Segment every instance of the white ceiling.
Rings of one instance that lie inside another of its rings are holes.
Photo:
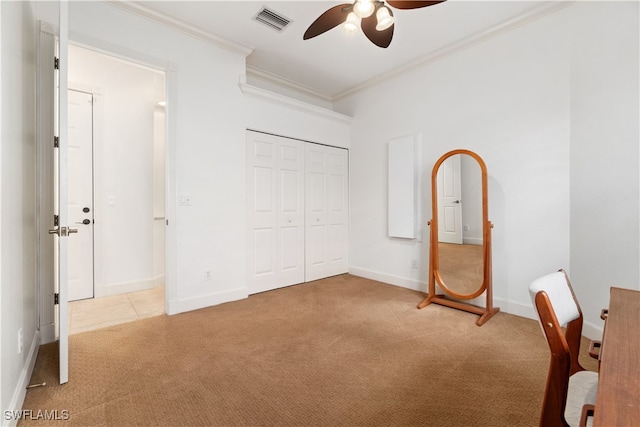
[[[337,27],[315,38],[304,41],[302,37],[309,25],[328,8],[348,1],[293,1],[150,1],[134,2],[137,7],[157,12],[197,28],[254,49],[247,58],[247,66],[251,69],[274,75],[311,89],[330,99],[338,97],[370,81],[381,78],[399,68],[406,67],[471,40],[489,36],[495,30],[503,31],[516,22],[527,21],[567,3],[556,0],[536,1],[512,0],[493,1],[481,0],[449,0],[443,3],[421,9],[405,10],[392,9],[396,20],[393,41],[387,49],[376,47],[361,33],[355,36],[348,36]],[[294,21],[280,33],[252,19],[260,10],[262,5]]]

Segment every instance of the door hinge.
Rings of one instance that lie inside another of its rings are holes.
[[[54,215],[54,226],[59,226],[59,217],[58,215]]]
[[[54,305],[58,305],[59,303],[59,293],[54,293]]]
[[[59,138],[58,136],[54,136],[54,148],[58,148],[59,146]]]
[[[58,57],[54,57],[54,68],[55,70],[59,70],[59,59]]]

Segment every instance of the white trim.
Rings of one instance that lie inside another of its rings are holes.
[[[206,295],[183,299],[168,300],[166,304],[166,314],[171,315],[186,312],[234,301],[248,298],[248,290],[246,287],[242,287]]]
[[[418,67],[437,62],[449,56],[503,34],[563,9],[568,6],[572,5],[576,0],[567,0],[565,1],[559,1],[547,2],[522,14],[505,21],[489,29],[479,32],[464,39],[444,47],[432,53],[389,71],[350,88],[333,96],[334,102],[345,97],[370,88],[385,81],[400,75],[411,71]]]
[[[3,61],[3,55],[0,48],[0,100],[5,98],[2,97],[3,91],[2,79]],[[4,384],[2,366],[0,363],[0,402],[4,401],[1,384]],[[3,102],[0,102],[0,135],[2,135],[2,131],[4,118],[2,106]],[[2,224],[2,212],[3,202],[2,193],[2,187],[0,184],[0,224]],[[2,277],[2,266],[4,263],[2,245],[0,245],[0,277]],[[1,142],[0,145],[0,173],[2,170],[2,155]],[[7,288],[0,289],[0,307],[2,307],[2,301],[3,289]],[[2,341],[0,338],[0,354],[4,354]],[[0,333],[4,332],[2,325],[2,316],[0,316]],[[0,24],[2,21],[2,5],[0,5]],[[1,238],[3,233],[2,231],[3,227],[0,226],[0,242],[2,242]],[[0,29],[0,46],[2,46],[2,32]],[[35,297],[39,297],[38,291]]]
[[[246,72],[247,76],[252,75],[256,77],[261,78],[267,81],[272,82],[278,85],[293,89],[299,92],[302,92],[332,103],[334,97],[318,91],[308,86],[274,74],[250,65],[246,65]]]
[[[56,341],[55,330],[55,324],[53,323],[44,325],[40,325],[40,331],[39,329],[40,337],[40,344],[42,345],[54,342]]]
[[[95,284],[94,297],[97,298],[108,296],[117,295],[125,293],[134,292],[151,289],[160,286],[164,285],[165,275],[158,275],[158,276],[146,279],[123,282],[104,284]]]
[[[152,21],[166,26],[206,42],[234,53],[240,54],[246,57],[252,53],[254,48],[225,38],[197,27],[190,24],[149,8],[138,3],[135,4],[129,1],[115,0],[106,0],[107,3],[114,6]]]
[[[244,83],[239,83],[239,87],[244,95],[257,99],[269,102],[294,109],[299,111],[325,117],[341,123],[350,124],[353,120],[351,116],[340,113],[282,95]]]
[[[114,44],[79,33],[71,31],[69,37],[69,44],[74,46],[79,47],[106,55],[112,60],[120,60],[132,65],[149,68],[155,72],[164,72],[172,67],[172,63],[167,60],[158,58],[157,57],[133,50],[127,47]]]
[[[593,324],[585,319],[583,325],[582,335],[591,340],[597,340],[601,341],[603,336],[603,323],[599,326]]]
[[[39,26],[40,32],[42,32],[47,33],[55,36],[58,32],[58,28],[53,25],[53,24],[43,21],[39,21],[40,27]]]
[[[3,409],[3,421],[2,426],[16,426],[18,423],[18,419],[11,417],[8,421],[4,415],[7,411],[16,415],[21,410],[26,396],[26,391],[31,378],[37,357],[38,351],[40,344],[40,338],[39,331],[36,330],[25,362],[11,400],[8,407]]]
[[[422,281],[415,279],[403,277],[358,267],[349,266],[349,274],[358,276],[369,279],[410,289],[422,292],[427,292],[428,285],[426,281]]]

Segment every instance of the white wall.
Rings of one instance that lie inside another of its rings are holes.
[[[588,326],[593,330],[603,328],[599,316],[600,310],[608,305],[610,285],[640,290],[639,255],[639,168],[639,104],[639,2],[578,2],[572,7],[571,106],[571,270],[572,281]]]
[[[350,131],[351,117],[320,107],[265,91],[255,87],[243,87],[245,98],[245,109],[247,128],[258,131],[343,148],[349,148],[351,135]]]
[[[2,425],[15,424],[16,420],[5,420],[4,410],[20,410],[39,343],[37,329],[35,256],[36,252],[35,185],[35,93],[36,27],[31,2],[0,2],[0,70],[1,82],[0,131],[0,154],[2,177],[0,189],[1,248],[0,253],[0,300],[1,304],[0,315],[1,336],[0,347],[0,407],[3,412]],[[22,350],[19,349],[18,338],[20,329],[23,333]]]
[[[155,109],[157,102],[165,99],[163,74],[150,69],[141,67],[77,46],[69,46],[69,87],[100,93],[95,103],[96,115],[96,138],[94,142],[95,174],[94,212],[95,216],[95,296],[101,296],[134,291],[153,287],[157,282],[156,277],[165,274],[154,269],[154,255],[157,251],[156,247],[164,248],[162,234],[158,235],[154,221],[156,200],[155,167],[164,168],[164,164],[155,165]],[[160,197],[160,202],[164,204],[164,197]]]
[[[424,169],[429,171],[439,155],[453,148],[470,148],[484,158],[489,172],[489,217],[494,224],[493,271],[495,303],[505,311],[526,316],[534,316],[527,290],[532,279],[562,267],[569,270],[586,318],[585,334],[595,337],[601,332],[600,309],[607,305],[609,285],[638,288],[639,233],[638,38],[638,2],[577,2],[570,7],[420,68],[336,103],[337,110],[354,114],[351,160],[351,261],[354,272],[426,291],[428,243],[396,243],[385,237],[385,141],[398,135],[422,132]],[[421,260],[420,271],[411,270],[410,263],[415,256]],[[430,208],[425,205],[425,222]]]
[[[168,268],[175,270],[174,277],[167,277],[167,312],[174,313],[202,307],[247,296],[244,273],[245,261],[245,163],[243,97],[237,85],[245,67],[244,56],[216,47],[209,43],[129,13],[104,2],[71,2],[69,6],[70,38],[125,56],[147,59],[149,63],[163,63],[168,69],[168,104],[167,108],[169,149],[166,156],[170,167],[167,217],[169,224],[167,247],[169,251]],[[181,195],[189,195],[191,206],[177,206]],[[205,281],[204,270],[212,270],[213,280]]]
[[[527,289],[529,283],[539,275],[569,265],[569,94],[567,88],[569,63],[565,13],[560,12],[409,72],[383,84],[336,102],[337,110],[354,114],[351,151],[351,234],[350,257],[353,272],[425,291],[428,271],[428,230],[422,242],[399,242],[386,238],[386,141],[397,136],[416,133],[422,133],[423,227],[430,217],[430,172],[435,161],[447,151],[458,148],[471,149],[486,161],[489,177],[489,218],[495,225],[493,232],[493,275],[495,303],[504,310],[516,313],[528,312],[531,306]],[[411,269],[411,259],[419,259],[419,269]]]

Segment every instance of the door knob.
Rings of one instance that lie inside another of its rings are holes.
[[[460,203],[460,200],[457,200],[453,201],[453,203],[458,204]]]
[[[60,237],[66,237],[71,234],[76,233],[78,233],[78,229],[73,229],[65,226],[61,226],[61,227],[54,229],[52,229],[48,230],[49,234],[55,234],[59,236]]]
[[[90,208],[88,207],[84,207],[83,210],[84,213],[86,213],[90,212]]]
[[[76,222],[76,224],[82,224],[87,225],[91,223],[92,222],[88,219],[85,219],[81,222]]]

